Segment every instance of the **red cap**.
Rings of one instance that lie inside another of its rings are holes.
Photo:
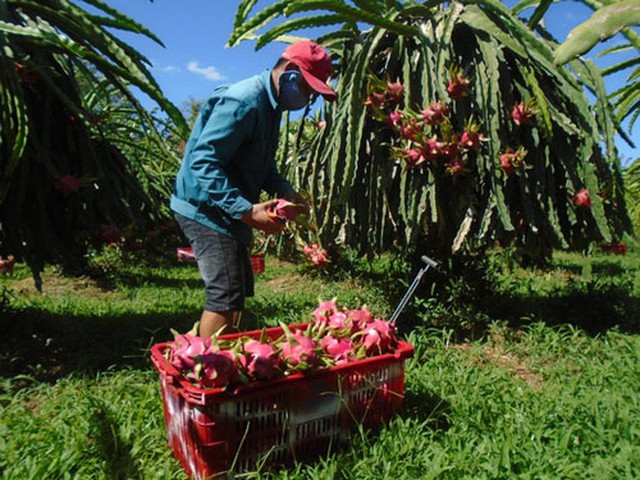
[[[298,66],[302,75],[309,86],[316,92],[322,95],[327,101],[336,101],[337,95],[330,86],[326,83],[332,72],[332,60],[328,53],[316,43],[311,41],[300,41],[288,46],[281,57],[290,61]]]

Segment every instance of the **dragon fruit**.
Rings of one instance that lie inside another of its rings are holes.
[[[174,334],[175,338],[170,350],[169,359],[170,363],[176,367],[179,371],[193,370],[197,363],[196,358],[205,354],[207,350],[211,347],[211,338],[197,336],[192,331],[183,335]]]
[[[371,313],[365,305],[360,309],[353,309],[348,311],[348,316],[352,323],[352,327],[356,330],[361,330],[365,328],[367,324],[371,323],[375,319]]]
[[[294,371],[309,371],[319,367],[320,359],[318,352],[320,348],[315,339],[308,336],[300,330],[296,330],[293,334],[285,324],[279,323],[285,332],[286,338],[281,347],[281,356],[288,369]]]
[[[238,383],[240,377],[234,353],[228,350],[221,350],[215,353],[213,352],[208,352],[196,358],[196,367],[193,371],[199,379],[203,387],[210,388],[219,388]]]
[[[385,93],[385,101],[391,104],[397,104],[401,103],[404,98],[404,86],[399,82],[387,82],[387,89]]]
[[[526,103],[523,101],[515,105],[514,105],[511,111],[511,117],[514,123],[518,126],[522,126],[530,124],[532,118],[535,113],[535,109],[532,103]]]
[[[312,314],[315,319],[317,323],[324,324],[328,324],[328,321],[331,316],[338,311],[336,300],[335,296],[332,300],[326,301],[319,301],[319,306],[314,310]]]
[[[451,99],[458,100],[463,98],[467,96],[469,92],[470,88],[470,80],[462,75],[458,74],[457,75],[453,75],[447,86],[447,91],[448,95]]]
[[[421,117],[424,123],[428,125],[435,125],[439,124],[443,121],[450,110],[449,106],[442,102],[435,101],[430,104],[424,109],[421,112]]]
[[[500,156],[499,161],[500,165],[503,170],[508,176],[513,174],[521,170],[525,167],[525,159],[527,152],[523,147],[519,147],[515,152],[508,150]]]
[[[273,209],[268,212],[270,216],[284,220],[293,221],[297,221],[299,216],[303,216],[306,215],[306,209],[305,205],[293,203],[283,199],[278,199],[276,205]]]
[[[329,334],[320,340],[320,345],[323,349],[331,358],[334,365],[343,365],[348,363],[355,358],[353,341],[347,338],[337,338]]]
[[[402,156],[406,163],[407,167],[411,168],[418,167],[426,161],[426,158],[423,151],[420,149],[414,148],[410,148],[402,151]]]
[[[247,360],[246,370],[250,378],[258,380],[269,380],[281,374],[279,366],[280,360],[275,348],[272,344],[253,339],[249,339],[243,346]]]
[[[371,323],[367,324],[366,329],[358,333],[363,336],[362,342],[365,348],[367,355],[374,355],[383,354],[392,351],[397,346],[396,329],[395,325],[390,322],[376,318]]]
[[[572,199],[575,205],[579,207],[583,207],[588,209],[592,209],[592,205],[588,189],[583,188],[576,192]]]
[[[329,256],[327,252],[316,243],[306,244],[303,248],[303,253],[315,268],[321,269],[325,267],[329,261]]]
[[[390,112],[387,117],[387,124],[391,126],[400,126],[402,122],[403,116],[403,115],[402,111],[398,110],[393,110],[395,111]]]
[[[339,311],[334,313],[329,317],[328,322],[328,328],[336,330],[346,329],[350,329],[349,320],[347,314],[343,312]]]

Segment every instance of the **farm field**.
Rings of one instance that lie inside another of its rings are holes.
[[[242,478],[314,479],[543,478],[608,479],[640,477],[640,338],[638,334],[639,256],[632,251],[627,256],[597,255],[591,258],[567,254],[555,255],[552,267],[543,271],[514,267],[497,254],[490,256],[490,297],[473,304],[463,292],[466,279],[458,279],[448,303],[416,296],[398,322],[400,335],[415,346],[415,356],[407,362],[405,402],[401,413],[377,432],[354,431],[349,447],[281,471],[256,471]],[[148,265],[138,262],[114,261],[104,266],[101,279],[69,278],[50,268],[45,271],[43,295],[36,292],[26,267],[17,266],[13,277],[0,279],[2,337],[0,355],[0,477],[4,479],[188,478],[167,447],[158,377],[149,360],[149,346],[171,338],[170,328],[186,332],[199,313],[201,290],[197,269],[190,265]],[[408,272],[387,258],[370,264],[354,262],[348,274],[327,276],[312,274],[299,266],[268,257],[266,272],[257,278],[257,296],[250,301],[246,323],[255,327],[304,321],[320,299],[337,298],[341,304],[358,308],[365,302],[374,313],[388,317],[411,279]],[[483,321],[472,338],[455,324],[459,315],[469,325],[474,314]]]

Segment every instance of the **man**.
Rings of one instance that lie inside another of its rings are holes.
[[[332,71],[332,62],[328,53],[313,41],[301,41],[287,47],[274,68],[235,84],[218,88],[202,107],[187,144],[182,164],[177,176],[170,205],[181,228],[193,248],[205,286],[205,306],[199,323],[199,335],[208,337],[224,326],[227,332],[234,330],[239,320],[246,297],[253,295],[253,274],[248,257],[253,227],[269,234],[280,233],[285,225],[268,213],[277,200],[258,203],[261,190],[292,202],[306,204],[304,200],[278,172],[274,160],[277,147],[282,111],[302,109],[317,93],[329,101],[336,100],[336,94],[327,83]]]

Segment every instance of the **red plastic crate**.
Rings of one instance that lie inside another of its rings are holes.
[[[155,344],[151,350],[151,358],[160,375],[166,429],[170,448],[193,479],[221,478],[228,474],[254,471],[285,464],[324,453],[346,441],[352,429],[360,422],[367,428],[374,428],[387,421],[400,409],[404,396],[404,382],[405,360],[413,355],[413,346],[401,340],[395,353],[368,358],[337,367],[321,370],[309,375],[295,374],[266,382],[256,382],[238,387],[232,392],[215,389],[201,389],[188,382],[165,358],[166,343]],[[234,339],[241,335],[259,338],[260,330],[238,334],[221,335],[220,339]],[[282,328],[271,328],[266,331],[272,340],[282,335]],[[305,328],[307,324],[299,324],[292,328]]]
[[[260,274],[264,272],[265,270],[265,259],[264,255],[260,254],[250,255],[250,260],[254,274]]]

